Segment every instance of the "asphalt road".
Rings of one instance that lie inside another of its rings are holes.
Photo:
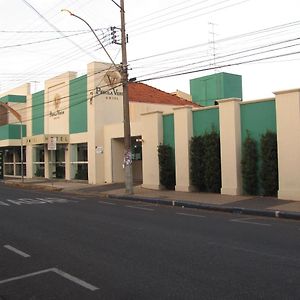
[[[0,299],[10,300],[89,299],[300,299],[300,222],[267,218],[262,218],[169,207],[164,207],[131,201],[89,198],[69,194],[15,189],[0,184]]]

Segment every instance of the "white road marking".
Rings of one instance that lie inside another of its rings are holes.
[[[206,218],[206,216],[193,214],[185,213],[175,213],[178,215],[186,216],[193,217],[202,218]]]
[[[63,277],[68,280],[73,282],[83,287],[92,291],[98,290],[99,288],[88,283],[63,271],[56,268],[51,268],[47,269],[19,276],[13,277],[0,281],[0,285],[3,284],[10,282],[19,280],[39,275],[46,273],[53,272]]]
[[[114,206],[117,204],[115,203],[104,201],[98,201],[99,204],[105,204]]]
[[[25,258],[31,257],[30,256],[30,255],[16,248],[9,245],[4,245],[3,247]]]
[[[232,219],[230,220],[231,222],[242,223],[255,225],[264,226],[271,226],[271,224],[265,223],[255,222],[249,221],[247,220],[252,220],[256,218],[240,218],[238,219]]]
[[[12,204],[20,206],[21,205],[26,204],[24,205],[40,204],[44,204],[63,203],[75,203],[79,202],[75,200],[71,200],[62,198],[57,198],[48,197],[44,198],[26,198],[10,199],[6,199],[2,201],[0,201],[0,206],[9,206]]]
[[[148,211],[154,211],[154,209],[147,208],[143,207],[135,206],[125,206],[128,208],[136,209]]]

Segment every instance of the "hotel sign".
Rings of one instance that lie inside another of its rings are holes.
[[[95,88],[96,95],[105,95],[107,100],[118,100],[119,98],[117,97],[122,96],[123,96],[123,92],[118,89],[122,86],[122,79],[121,74],[117,71],[107,71],[104,76],[103,79],[104,85],[102,82],[101,86]]]
[[[59,135],[53,134],[55,135],[40,135],[26,138],[26,144],[29,145],[45,144],[49,145],[49,142],[50,140],[55,138],[56,140],[56,144],[68,144],[70,140],[69,137],[69,135]],[[52,141],[53,143],[53,140]]]
[[[61,104],[61,96],[59,94],[55,94],[53,101],[54,107],[54,111],[50,111],[49,116],[55,118],[53,119],[58,119],[60,115],[63,115],[64,114],[64,110],[59,109]]]

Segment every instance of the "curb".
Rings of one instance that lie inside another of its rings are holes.
[[[263,210],[248,208],[239,207],[223,206],[218,205],[201,203],[191,202],[183,200],[166,200],[158,198],[151,198],[139,196],[121,195],[108,194],[106,195],[108,198],[115,199],[128,200],[135,201],[139,201],[156,204],[172,206],[180,207],[185,208],[190,208],[206,210],[223,212],[239,214],[277,218],[296,220],[300,220],[300,213],[296,212],[273,210]]]
[[[19,188],[29,189],[32,190],[34,189],[48,191],[52,191],[59,192],[63,190],[63,188],[59,188],[51,186],[45,185],[37,185],[29,183],[24,183],[8,182],[4,182],[5,185],[14,187]]]

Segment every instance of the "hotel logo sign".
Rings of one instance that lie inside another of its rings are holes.
[[[120,72],[116,71],[107,71],[104,76],[103,78],[103,82],[100,87],[96,87],[96,95],[106,95],[106,99],[109,100],[118,100],[118,96],[123,96],[123,92],[118,89],[122,86],[122,78]]]
[[[60,109],[61,103],[61,96],[59,94],[55,94],[54,99],[53,97],[54,111],[50,111],[50,117],[53,117],[54,119],[58,119],[60,115],[63,115],[65,111]]]

